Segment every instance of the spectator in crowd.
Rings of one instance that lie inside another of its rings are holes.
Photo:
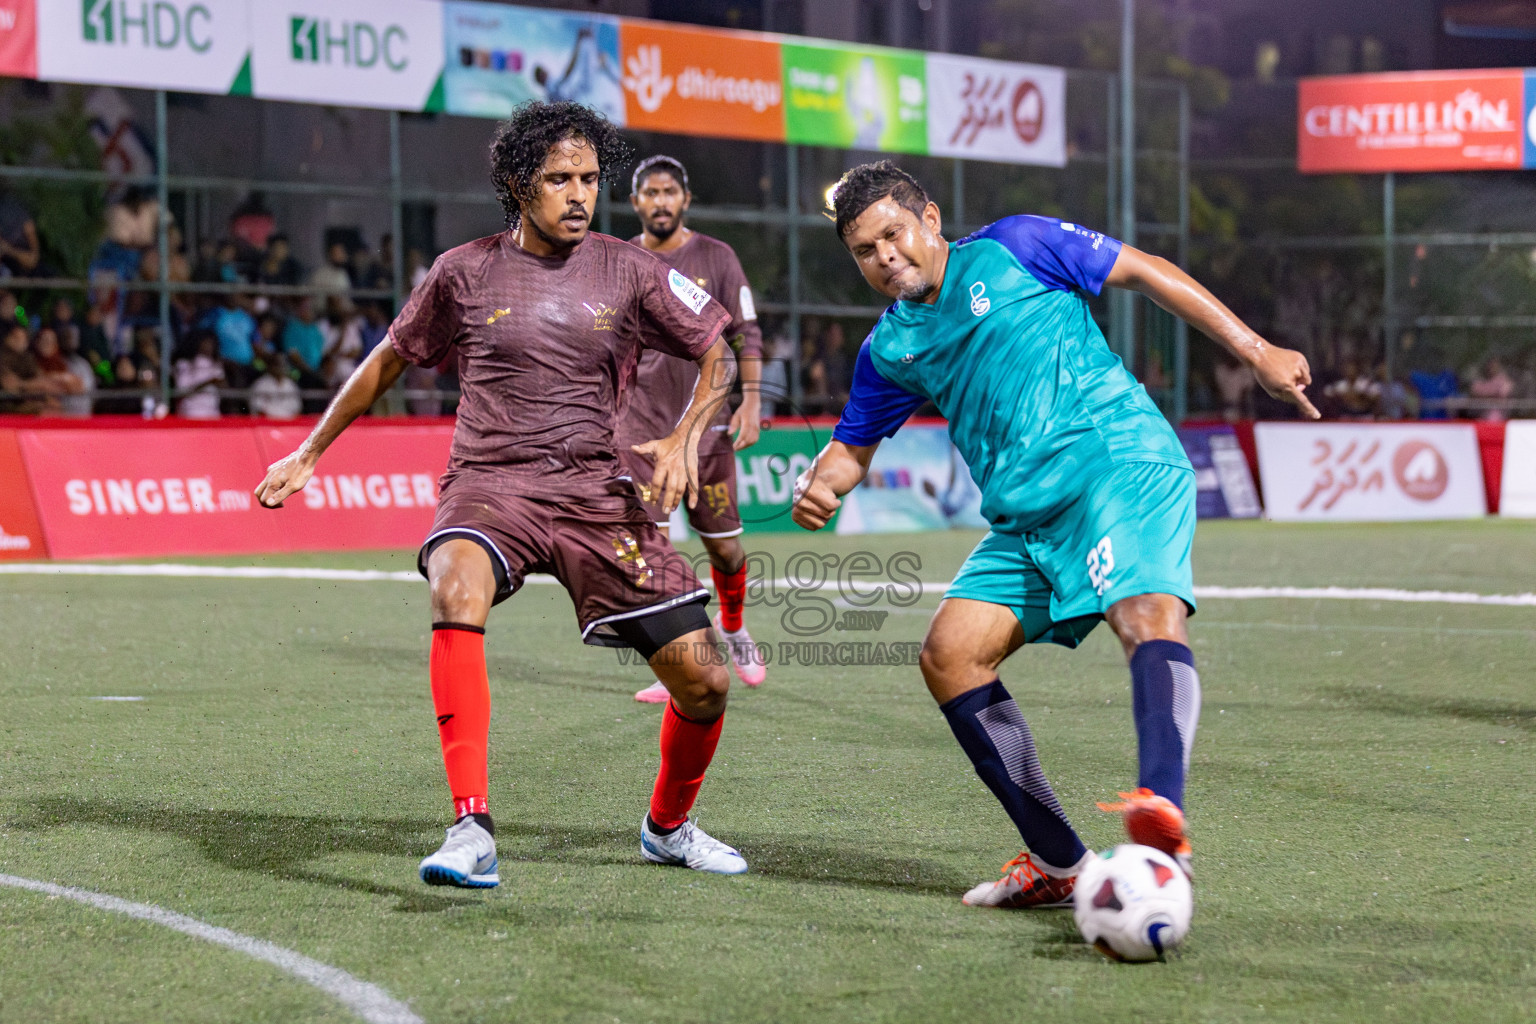
[[[84,386],[73,373],[60,347],[57,334],[52,328],[43,327],[32,341],[32,352],[44,380],[53,394],[58,396],[77,395],[84,391]]]
[[[1377,369],[1378,392],[1379,396],[1378,415],[1380,419],[1393,421],[1417,418],[1418,410],[1418,402],[1416,394],[1399,378],[1392,377],[1388,372],[1387,365],[1383,361]]]
[[[1223,357],[1218,359],[1215,369],[1216,388],[1220,398],[1223,416],[1229,423],[1249,418],[1253,415],[1253,393],[1256,383],[1252,370],[1233,359]]]
[[[302,280],[302,269],[298,261],[292,254],[290,241],[285,234],[275,233],[269,237],[267,247],[259,268],[258,279],[264,285],[297,286]]]
[[[390,322],[386,307],[382,301],[374,300],[362,304],[362,318],[358,328],[362,345],[360,358],[365,358],[387,335]]]
[[[295,313],[285,324],[282,337],[282,348],[294,368],[298,371],[300,387],[305,388],[322,388],[327,385],[321,372],[325,346],[324,336],[317,322],[314,299],[308,295],[299,299]]]
[[[1338,419],[1375,419],[1380,395],[1380,383],[1362,368],[1358,360],[1352,357],[1344,360],[1339,377],[1324,387],[1322,394],[1336,404],[1339,410]]]
[[[266,206],[262,192],[252,192],[246,196],[231,214],[229,222],[230,239],[234,243],[242,277],[248,281],[256,280],[258,267],[268,246],[275,227],[275,217]]]
[[[851,369],[846,348],[846,338],[843,325],[835,320],[830,322],[822,337],[821,357],[825,370],[825,385],[831,404],[828,411],[834,413],[840,412],[848,396],[851,379]]]
[[[161,346],[158,325],[142,325],[134,329],[133,335],[134,343],[133,351],[129,358],[132,374],[130,386],[136,386],[142,389],[151,389],[159,386],[162,376]]]
[[[1458,392],[1458,378],[1453,370],[1446,368],[1434,373],[1415,370],[1410,375],[1410,381],[1418,395],[1421,409],[1420,418],[1427,420],[1441,420],[1450,418],[1450,414],[1443,404],[1434,404],[1456,396]]]
[[[95,369],[100,386],[110,386],[113,382],[113,349],[104,325],[105,313],[99,306],[91,305],[86,307],[85,318],[79,329],[79,354]]]
[[[263,365],[273,354],[282,351],[283,318],[274,312],[262,313],[257,322],[257,328],[253,341],[257,363]]]
[[[426,278],[432,261],[427,259],[421,249],[413,247],[407,250],[405,261],[405,275],[411,291],[419,287]]]
[[[360,329],[361,316],[346,311],[333,299],[328,302],[327,316],[318,323],[324,340],[322,372],[328,387],[339,388],[360,362],[363,344]]]
[[[220,296],[220,303],[205,320],[205,326],[214,333],[219,354],[225,365],[224,377],[236,388],[245,388],[255,376],[254,364],[256,357],[255,346],[257,327],[256,321],[246,308],[246,297],[230,291]]]
[[[223,364],[219,357],[219,339],[213,331],[204,329],[194,333],[195,355],[177,360],[175,367],[175,386],[183,395],[178,405],[178,414],[184,418],[208,420],[220,418],[220,399],[218,385],[225,380]]]
[[[0,411],[15,413],[38,413],[58,410],[57,390],[47,379],[30,347],[26,327],[12,321],[0,326],[4,336],[0,338]]]
[[[394,253],[393,236],[387,233],[381,236],[377,259],[371,262],[359,280],[364,288],[387,291],[393,287],[393,265]]]
[[[779,404],[787,402],[790,394],[789,379],[794,346],[793,340],[781,330],[771,337],[767,344],[760,379],[761,394],[760,399],[762,415],[766,420],[775,416]]]
[[[61,297],[55,301],[46,325],[54,330],[58,337],[61,348],[78,351],[81,339],[81,327],[76,321],[74,307],[67,298]]]
[[[92,416],[94,393],[97,387],[97,375],[95,366],[80,353],[80,331],[59,333],[55,327],[67,369],[79,383],[81,390],[61,397],[62,415],[82,418]]]
[[[336,240],[327,247],[326,261],[311,273],[308,284],[314,287],[333,294],[345,295],[351,288],[353,283],[350,272],[350,255],[346,244]]]
[[[253,414],[280,420],[292,419],[299,415],[302,409],[302,400],[298,384],[291,378],[285,354],[278,350],[267,360],[265,371],[252,386],[251,407]]]
[[[18,322],[18,302],[14,294],[7,290],[0,290],[0,330],[8,329],[10,324]]]
[[[819,346],[817,330],[811,329],[805,332],[802,338],[801,355],[802,393],[808,407],[813,407],[819,411],[824,409],[829,400],[826,369]]]
[[[1469,386],[1469,392],[1471,397],[1507,403],[1515,394],[1515,382],[1505,370],[1500,359],[1495,356],[1489,358],[1484,365],[1481,373],[1474,378]],[[1492,408],[1481,411],[1479,418],[1486,421],[1499,422],[1507,419],[1507,410],[1503,408]]]
[[[36,225],[31,213],[18,197],[8,192],[0,194],[0,266],[7,276],[27,277],[34,276],[45,277],[50,275],[41,266],[41,244]]]

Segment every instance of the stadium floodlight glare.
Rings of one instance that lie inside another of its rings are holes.
[[[834,203],[834,193],[837,186],[837,182],[833,182],[826,187],[824,191],[824,200],[825,208],[829,210],[833,209]]]

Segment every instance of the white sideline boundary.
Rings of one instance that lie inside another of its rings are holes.
[[[170,563],[130,564],[60,563],[0,563],[0,575],[31,575],[300,580],[350,582],[423,582],[419,573],[411,571],[355,570],[299,567],[211,566]],[[1502,594],[1385,588],[1311,587],[1248,587],[1196,586],[1193,593],[1197,599],[1251,600],[1293,599],[1302,600],[1347,600],[1410,603],[1536,607],[1536,593]],[[810,587],[799,587],[799,581],[779,579],[772,582],[780,589],[835,590],[839,585],[833,580]],[[537,585],[559,585],[552,576],[531,573],[524,582]],[[873,587],[895,582],[860,577],[860,586]],[[922,581],[923,589],[948,587],[951,581]],[[898,585],[910,586],[913,581],[905,580]]]
[[[151,922],[269,963],[300,980],[327,993],[369,1024],[425,1024],[421,1018],[378,986],[363,981],[340,969],[306,957],[292,950],[152,905],[137,903],[109,895],[0,873],[0,885],[67,899],[103,910]]]

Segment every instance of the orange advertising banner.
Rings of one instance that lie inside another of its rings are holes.
[[[785,139],[781,54],[779,43],[763,36],[682,28],[625,19],[621,24],[620,39],[626,122],[628,128],[671,133],[770,141]]]
[[[1298,96],[1298,163],[1300,171],[1310,173],[1467,170],[1521,168],[1526,111],[1524,71],[1518,69],[1395,73],[1301,79]]]

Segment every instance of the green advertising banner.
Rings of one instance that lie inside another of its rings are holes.
[[[762,432],[757,444],[736,454],[737,466],[737,497],[740,514],[746,533],[799,531],[789,517],[794,483],[799,474],[810,466],[815,456],[830,438],[831,426],[820,428],[778,426]],[[835,516],[828,528],[834,528]]]
[[[911,51],[795,45],[782,45],[787,142],[791,143],[875,151],[927,153],[926,77],[924,53]]]

